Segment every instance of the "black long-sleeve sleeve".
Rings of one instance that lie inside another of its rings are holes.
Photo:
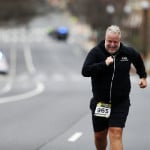
[[[102,59],[102,61],[98,61],[98,56],[95,49],[92,49],[88,54],[83,65],[82,70],[82,75],[86,77],[96,76],[104,72],[107,68],[105,61],[105,60]]]
[[[146,78],[147,76],[146,70],[145,67],[144,62],[140,54],[133,49],[132,50],[132,62],[136,69],[136,71],[140,78]]]

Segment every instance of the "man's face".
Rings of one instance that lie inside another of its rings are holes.
[[[111,33],[107,33],[105,37],[105,47],[107,51],[111,54],[113,54],[118,51],[118,50],[120,46],[120,36],[117,34]]]

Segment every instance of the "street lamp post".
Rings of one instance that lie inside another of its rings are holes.
[[[148,46],[148,27],[149,29],[148,20],[148,12],[150,5],[148,0],[143,0],[141,4],[142,4],[143,14],[143,54],[145,58],[147,56]]]
[[[123,25],[125,33],[124,36],[126,37],[124,38],[130,41],[132,41],[133,36],[132,35],[133,31],[130,23],[130,16],[132,12],[132,9],[130,5],[128,4],[126,4],[123,9],[124,15],[124,20]]]
[[[111,24],[113,23],[113,16],[114,18],[113,14],[115,13],[115,7],[111,4],[110,4],[106,6],[106,11],[109,15],[110,18],[107,20],[111,21],[108,23]]]
[[[131,6],[126,4],[123,10],[125,11],[123,12],[127,15],[130,15],[132,11],[132,10]]]

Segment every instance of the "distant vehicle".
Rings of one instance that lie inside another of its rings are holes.
[[[6,58],[2,51],[0,51],[0,75],[4,75],[8,74],[9,70],[9,66]]]
[[[68,38],[69,32],[68,28],[64,26],[60,26],[62,27],[59,27],[49,33],[49,35],[50,35],[59,40],[66,40]]]

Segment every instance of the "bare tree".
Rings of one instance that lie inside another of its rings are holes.
[[[0,0],[0,11],[1,9],[0,18],[0,23],[3,24],[1,23],[9,24],[10,21],[13,21],[17,23],[25,23],[29,21],[29,20],[37,15],[44,13],[49,9],[46,0]]]
[[[80,18],[81,18],[81,15],[83,19],[95,29],[100,32],[102,32],[99,34],[103,35],[103,32],[107,25],[114,24],[121,25],[123,15],[124,15],[123,9],[125,5],[126,1],[127,0],[114,0],[116,1],[110,0],[74,0],[75,1],[71,1],[69,5],[69,8],[72,13]],[[112,10],[108,10],[105,8],[109,7],[109,9],[114,9]]]

